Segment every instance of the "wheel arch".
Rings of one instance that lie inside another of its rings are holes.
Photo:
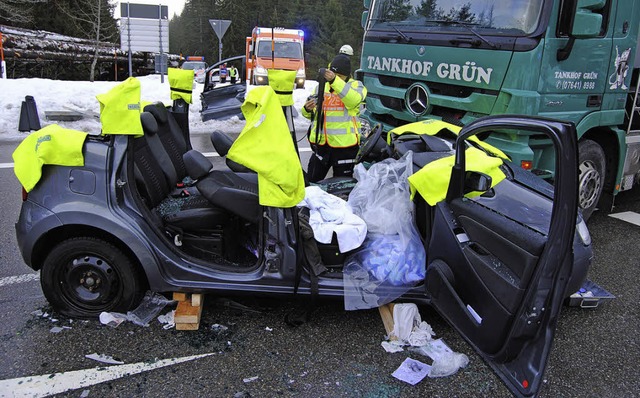
[[[605,156],[605,177],[603,189],[603,193],[614,194],[618,173],[620,153],[620,145],[619,138],[616,132],[610,128],[605,126],[596,126],[578,134],[579,141],[590,140],[595,142],[603,149]]]
[[[152,262],[144,261],[148,255],[138,256],[132,249],[123,239],[103,229],[89,225],[79,224],[65,224],[50,230],[41,236],[33,246],[31,264],[36,271],[41,269],[47,256],[55,246],[66,240],[79,237],[94,237],[105,241],[111,244],[123,252],[132,262],[137,269],[138,274],[142,276],[144,284],[149,287],[149,279],[146,268],[141,264],[148,264]]]

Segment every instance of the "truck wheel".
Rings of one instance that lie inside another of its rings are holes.
[[[45,296],[55,310],[64,315],[83,318],[96,318],[102,311],[125,312],[134,308],[140,301],[144,292],[142,281],[134,264],[122,251],[113,245],[100,239],[88,237],[67,239],[54,247],[45,260],[41,272],[41,284]]]
[[[578,195],[579,205],[582,210],[584,219],[588,220],[595,209],[603,189],[605,174],[605,155],[603,149],[596,142],[587,139],[579,142],[579,158]]]

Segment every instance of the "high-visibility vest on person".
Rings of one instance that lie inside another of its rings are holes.
[[[310,132],[309,139],[311,143],[339,148],[355,146],[359,144],[359,131],[361,126],[358,117],[360,105],[365,99],[367,91],[363,84],[359,80],[349,79],[347,83],[337,76],[332,84],[326,83],[323,104],[320,116],[314,117]],[[301,112],[304,117],[311,119],[312,114],[303,107]],[[319,119],[322,123],[318,135],[316,127]]]

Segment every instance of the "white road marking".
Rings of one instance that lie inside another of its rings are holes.
[[[623,213],[610,214],[610,217],[616,218],[633,224],[636,225],[640,226],[640,214],[635,212],[621,212]]]
[[[0,278],[0,287],[6,286],[14,284],[29,282],[39,280],[39,274],[25,274],[21,275],[13,276],[8,277]]]
[[[14,164],[12,163],[0,163],[0,169],[11,168],[15,167],[14,166]]]
[[[5,380],[0,380],[0,397],[44,397],[86,387],[164,367],[194,360],[213,355],[215,353],[207,353],[193,356],[160,360],[153,363],[143,362],[105,367],[101,367],[43,375],[30,376]]]

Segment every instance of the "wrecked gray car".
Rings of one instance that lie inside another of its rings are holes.
[[[145,135],[139,138],[124,135],[89,136],[83,146],[84,166],[43,166],[41,181],[28,193],[24,192],[20,216],[15,226],[19,248],[27,266],[40,271],[43,292],[55,310],[72,317],[96,317],[103,311],[125,312],[135,307],[148,289],[157,292],[202,292],[219,295],[294,295],[342,298],[344,292],[341,257],[324,273],[315,276],[303,257],[299,209],[260,206],[258,195],[258,174],[226,168],[212,170],[190,146],[189,139],[175,122],[171,108],[152,103],[141,114]],[[579,214],[577,200],[577,149],[575,125],[536,117],[499,116],[480,119],[464,127],[457,136],[434,136],[429,139],[403,134],[382,147],[387,156],[398,157],[413,150],[416,169],[454,152],[454,164],[445,199],[430,206],[418,193],[415,198],[415,221],[426,253],[425,278],[409,288],[399,299],[431,305],[450,322],[498,373],[511,391],[520,396],[535,396],[540,386],[562,302],[585,281],[592,257],[589,233]],[[471,136],[506,129],[519,129],[546,135],[555,144],[557,172],[554,186],[507,162],[500,167],[507,178],[493,187],[487,176],[467,170],[464,155]],[[376,128],[362,144],[359,161],[380,155],[381,128]],[[324,252],[336,253],[336,246],[320,244]],[[469,191],[481,191],[480,196],[466,197]],[[438,139],[451,145],[437,145]],[[323,182],[330,187],[335,179]]]

